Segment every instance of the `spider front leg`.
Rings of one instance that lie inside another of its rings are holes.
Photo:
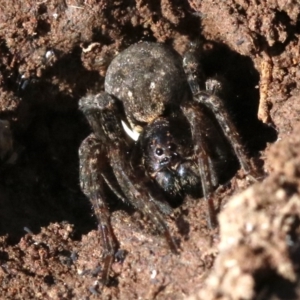
[[[166,203],[162,194],[156,189],[151,189],[153,183],[146,175],[144,167],[140,164],[136,165],[132,165],[129,154],[132,146],[127,144],[127,140],[121,124],[121,109],[118,101],[107,93],[102,93],[94,96],[88,96],[81,99],[79,103],[79,107],[85,115],[94,133],[83,142],[80,151],[80,169],[82,185],[81,186],[83,191],[91,201],[100,225],[102,238],[106,253],[104,257],[105,264],[103,277],[105,283],[107,282],[112,261],[116,245],[110,223],[106,196],[103,192],[103,186],[106,184],[116,195],[120,199],[131,204],[149,218],[155,226],[166,238],[172,251],[177,253],[177,247],[165,223],[163,214],[167,214],[171,213],[171,207]]]
[[[185,55],[183,60],[183,64],[193,96],[193,100],[205,106],[212,111],[220,126],[225,136],[230,143],[239,161],[241,167],[248,178],[255,182],[256,181],[255,177],[257,176],[254,171],[251,165],[245,149],[241,141],[239,134],[226,109],[221,99],[217,95],[219,91],[220,87],[216,82],[212,81],[206,84],[207,91],[202,91],[200,87],[198,75],[200,67],[199,63],[195,54],[197,50],[199,45],[194,43],[189,51]]]
[[[118,157],[119,152],[115,150],[115,143],[118,139],[122,140],[124,153],[128,146],[124,138],[123,141],[122,129],[118,124],[118,110],[115,103],[110,96],[104,93],[93,96],[88,96],[79,100],[79,108],[85,115],[94,133],[87,137],[82,143],[79,150],[80,168],[80,181],[81,189],[91,202],[96,217],[99,225],[99,230],[104,250],[102,280],[104,284],[108,283],[110,269],[114,258],[114,254],[117,249],[117,243],[114,236],[110,221],[110,213],[108,207],[109,200],[104,191],[106,185],[113,191],[118,198],[125,202],[127,200],[120,189],[117,182],[112,173],[109,159],[114,156]]]
[[[191,102],[187,101],[182,104],[181,108],[185,116],[189,121],[191,130],[194,148],[194,154],[196,158],[199,170],[201,180],[203,196],[207,203],[207,216],[208,226],[212,228],[216,227],[217,223],[215,210],[213,200],[214,183],[212,169],[210,162],[209,150],[208,150],[205,137],[206,135],[205,129],[201,120],[205,120],[205,116],[201,110],[198,104]]]
[[[240,165],[244,172],[252,181],[256,182],[255,175],[250,174],[254,172],[251,166],[249,159],[244,148],[237,130],[233,123],[222,102],[221,99],[214,95],[212,95],[206,92],[201,92],[194,96],[195,101],[201,103],[209,108],[214,114],[221,127],[224,134],[232,146],[235,153],[239,161]]]
[[[202,91],[204,75],[198,59],[196,53],[199,48],[199,43],[192,43],[190,50],[186,52],[183,58],[183,65],[192,94],[194,102],[185,101],[181,107],[183,112],[190,123],[194,145],[194,151],[198,161],[200,177],[202,182],[203,196],[207,200],[208,208],[208,219],[210,228],[216,226],[216,219],[214,207],[212,199],[212,194],[214,189],[209,167],[209,152],[206,146],[205,139],[205,129],[202,128],[201,119],[204,117],[201,109],[201,105],[205,106],[213,113],[221,128],[225,136],[230,143],[239,161],[240,165],[244,172],[252,181],[256,181],[254,172],[235,126],[225,108],[222,101],[217,95],[220,93],[221,87],[216,80],[206,81],[206,91]]]
[[[80,170],[80,185],[83,192],[90,200],[92,204],[94,213],[98,222],[98,226],[104,250],[103,257],[103,265],[102,279],[104,284],[107,284],[109,277],[110,268],[114,259],[114,254],[116,250],[117,246],[111,226],[110,221],[110,214],[108,209],[106,196],[104,193],[104,186],[105,182],[102,171],[107,169],[106,160],[107,162],[106,154],[106,150],[103,144],[93,133],[82,142],[79,150]]]

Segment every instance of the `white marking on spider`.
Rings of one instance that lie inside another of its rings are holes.
[[[137,141],[139,137],[139,136],[141,134],[136,131],[130,129],[126,123],[122,120],[121,121],[122,125],[126,133],[129,137],[135,141]]]

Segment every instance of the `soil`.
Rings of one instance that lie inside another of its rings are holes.
[[[291,0],[265,1],[241,0],[213,1],[209,0],[171,1],[166,0],[156,1],[63,0],[33,1],[3,0],[0,5],[0,126],[0,158],[0,298],[5,299],[262,299],[300,299],[299,265],[300,245],[300,83],[300,40],[300,3]],[[101,287],[101,258],[103,251],[90,204],[80,190],[78,175],[78,149],[81,142],[90,132],[89,126],[77,107],[79,99],[87,93],[102,90],[106,70],[113,57],[130,45],[141,40],[156,41],[168,44],[181,54],[197,39],[204,41],[203,66],[207,76],[217,76],[225,79],[229,88],[225,103],[238,129],[251,157],[259,161],[265,174],[254,186],[238,172],[229,183],[217,189],[214,201],[219,210],[219,229],[208,230],[205,217],[205,202],[188,199],[165,220],[180,246],[179,256],[172,254],[164,238],[154,232],[140,213],[112,205],[112,225],[120,247],[112,268],[110,285]]]

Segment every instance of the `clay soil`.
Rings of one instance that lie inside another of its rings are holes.
[[[0,0],[0,119],[9,122],[13,136],[13,145],[0,166],[0,299],[300,299],[299,267],[300,247],[300,65],[300,3],[292,0],[169,1],[53,0],[40,1]],[[188,199],[166,220],[180,247],[180,255],[172,254],[163,238],[155,232],[140,213],[116,203],[111,203],[113,229],[120,246],[113,264],[109,286],[101,286],[101,258],[103,250],[90,204],[79,188],[78,169],[78,149],[82,140],[91,132],[84,117],[78,110],[78,100],[88,92],[101,91],[107,66],[115,55],[133,43],[144,40],[166,43],[182,54],[195,38],[204,41],[203,66],[207,76],[219,76],[227,80],[228,96],[224,100],[251,157],[259,164],[264,174],[254,186],[238,172],[227,184],[217,189],[214,202],[218,208],[219,227],[213,231],[207,229],[204,201]]]

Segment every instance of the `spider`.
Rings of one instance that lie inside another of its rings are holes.
[[[104,246],[102,279],[105,285],[108,281],[110,269],[117,246],[110,223],[109,200],[105,191],[108,186],[121,201],[130,204],[149,218],[159,232],[164,235],[172,251],[177,254],[177,246],[164,220],[164,214],[170,214],[175,203],[187,193],[199,198],[202,194],[207,204],[207,215],[208,225],[211,229],[217,225],[213,199],[213,193],[219,182],[218,168],[223,165],[232,149],[243,171],[252,178],[253,171],[237,131],[223,105],[222,101],[217,95],[222,87],[217,81],[211,79],[205,82],[196,55],[199,47],[194,45],[185,54],[182,59],[180,55],[163,44],[151,42],[141,42],[131,46],[119,54],[109,65],[105,79],[105,91],[95,95],[88,95],[79,100],[79,107],[86,117],[93,131],[82,143],[79,150],[80,166],[80,182],[82,191],[90,200],[99,225],[99,230]],[[124,127],[140,134],[136,142],[132,142],[125,132]],[[218,130],[208,113],[212,114],[222,130]],[[231,149],[225,146],[224,140],[228,140]],[[204,82],[206,89],[201,86]]]

